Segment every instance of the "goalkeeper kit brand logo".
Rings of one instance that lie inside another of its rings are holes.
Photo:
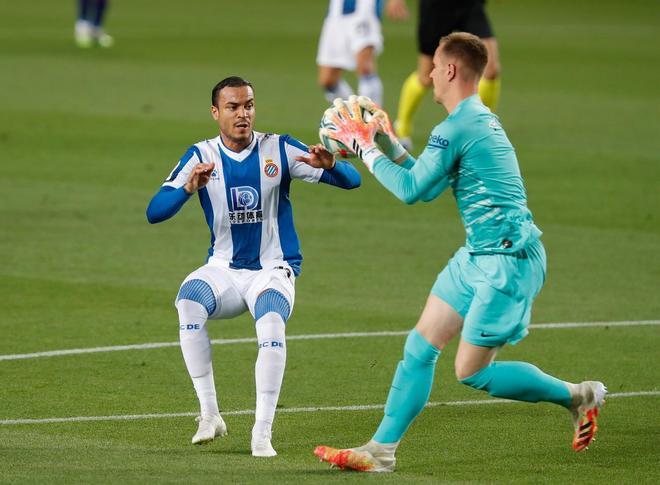
[[[279,174],[279,169],[277,165],[272,159],[266,159],[264,167],[264,171],[265,175],[271,178],[275,177]]]
[[[259,193],[254,187],[248,186],[240,186],[230,188],[231,200],[231,209],[229,212],[229,220],[231,224],[241,224],[262,222],[263,218],[263,211],[258,209],[259,203]]]
[[[429,138],[429,142],[427,143],[441,149],[445,149],[447,148],[449,144],[449,140],[446,139],[438,135],[433,135],[433,133]]]

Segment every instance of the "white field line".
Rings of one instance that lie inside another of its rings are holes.
[[[10,419],[0,420],[0,425],[44,424],[55,423],[80,422],[116,421],[190,417],[198,416],[199,412],[184,412],[178,413],[96,416],[87,416],[56,418],[30,419]],[[351,411],[380,410],[384,408],[384,404],[371,404],[369,405],[335,406],[286,408],[278,409],[276,413],[311,413],[331,411]],[[426,404],[427,408],[446,406],[462,406],[518,403],[518,401],[499,399],[484,399],[482,400],[470,400],[439,402],[430,402]],[[635,392],[613,393],[607,395],[607,399],[638,397],[655,397],[660,396],[660,391],[639,391]],[[251,409],[247,410],[223,411],[222,416],[253,415],[255,411]]]
[[[14,354],[0,355],[0,361],[16,360],[81,354],[135,350],[153,349],[179,346],[179,342],[156,342],[151,343],[111,346],[57,350],[20,354]],[[532,324],[530,329],[555,329],[578,328],[639,326],[660,325],[660,320],[632,320],[628,321],[600,322],[575,322]],[[400,331],[355,332],[339,333],[291,335],[287,337],[287,341],[369,337],[403,336],[408,334],[410,330]],[[256,338],[238,338],[234,339],[215,339],[210,341],[214,345],[226,345],[246,343],[256,343]]]

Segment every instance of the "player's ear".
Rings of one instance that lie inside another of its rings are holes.
[[[456,64],[449,63],[448,66],[447,72],[447,76],[449,81],[453,80],[456,76],[456,71],[457,69]]]
[[[211,115],[214,120],[217,121],[218,121],[219,116],[219,112],[217,107],[213,105],[210,108]]]

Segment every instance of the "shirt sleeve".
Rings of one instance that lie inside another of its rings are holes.
[[[421,199],[426,200],[431,200],[441,194],[449,185],[448,176],[460,155],[460,150],[457,138],[450,124],[443,122],[434,129],[430,136],[426,147],[417,160],[411,160],[400,166],[383,156],[377,158],[374,164],[374,174],[381,184],[394,194],[399,199],[409,204],[414,203]]]
[[[422,195],[420,199],[425,202],[430,202],[432,201],[444,192],[444,191],[449,185],[449,177],[448,175],[440,180]],[[407,159],[403,161],[400,165],[408,170],[409,170],[414,166],[416,161],[413,157],[409,155]]]
[[[180,159],[179,161],[162,185],[164,187],[179,188],[185,185],[194,166],[202,161],[201,153],[197,147],[192,145]]]
[[[147,220],[152,224],[164,221],[170,218],[176,214],[190,197],[185,191],[183,187],[175,189],[168,186],[163,186],[157,194],[151,199],[146,212]]]
[[[324,183],[346,189],[351,189],[359,187],[361,184],[361,178],[360,174],[351,163],[343,161],[337,161],[334,168],[328,170],[324,170],[320,179],[319,182]]]
[[[309,154],[308,147],[303,143],[287,135],[282,135],[289,171],[290,175],[292,179],[300,179],[306,182],[312,183],[316,183],[320,180],[324,170],[320,168],[315,168],[303,162],[296,161],[296,157],[301,156],[306,156]]]

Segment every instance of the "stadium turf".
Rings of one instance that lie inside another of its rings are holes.
[[[286,133],[313,144],[325,102],[315,83],[315,50],[326,2],[280,1],[220,2],[216,0],[112,2],[107,27],[117,40],[113,49],[80,51],[72,44],[74,2],[5,2],[0,17],[0,372],[0,483],[83,483],[227,483],[373,481],[376,477],[333,471],[312,456],[314,445],[355,446],[372,436],[382,410],[308,409],[383,404],[405,336],[290,340],[287,370],[272,442],[280,455],[270,460],[250,457],[249,438],[252,416],[233,412],[253,409],[254,344],[214,345],[215,372],[221,408],[226,412],[230,436],[203,447],[190,446],[197,404],[177,346],[19,359],[3,357],[43,351],[176,341],[178,334],[173,300],[181,280],[204,261],[209,238],[197,201],[191,201],[174,220],[150,227],[143,214],[149,199],[190,144],[217,134],[208,112],[210,88],[225,75],[240,74],[255,83],[258,130]],[[548,251],[549,277],[535,307],[534,323],[652,320],[660,319],[660,224],[658,108],[660,75],[658,10],[653,1],[558,2],[514,0],[488,2],[504,64],[500,118],[517,151],[533,211]],[[551,405],[466,403],[490,398],[456,383],[451,372],[455,343],[441,356],[431,402],[443,404],[425,410],[401,444],[396,474],[376,478],[391,483],[484,482],[657,483],[659,342],[658,325],[536,329],[521,344],[502,350],[501,358],[527,360],[567,380],[602,379],[615,395],[606,403],[597,440],[586,454],[570,450],[571,431],[567,413]],[[413,326],[435,276],[465,236],[449,194],[430,204],[408,207],[393,198],[360,166],[364,186],[351,192],[297,182],[292,185],[292,202],[305,260],[288,335],[399,330]],[[385,52],[380,60],[388,110],[394,116],[400,84],[415,66],[414,20],[401,24],[385,21]],[[210,324],[213,339],[253,338],[253,322],[245,317]],[[427,97],[416,121],[415,143],[418,149],[444,112]],[[191,416],[15,424],[8,420],[183,413]]]

